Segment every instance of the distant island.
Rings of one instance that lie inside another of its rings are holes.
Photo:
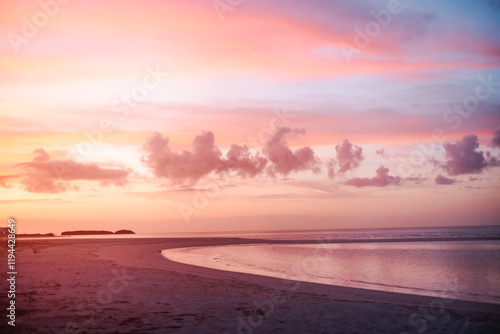
[[[120,234],[135,234],[135,232],[128,230],[123,229],[115,232],[108,231],[102,230],[101,231],[97,230],[84,230],[70,231],[66,231],[61,233],[61,236],[82,235],[99,235]]]
[[[25,233],[21,234],[16,234],[16,238],[19,237],[53,237],[55,236],[54,233],[48,233],[44,234],[36,233]]]
[[[116,234],[134,234],[136,233],[130,230],[122,229],[123,230],[119,230],[114,233]]]

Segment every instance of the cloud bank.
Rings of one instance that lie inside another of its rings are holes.
[[[246,178],[287,176],[291,173],[304,172],[319,173],[325,164],[329,178],[334,178],[336,173],[344,173],[358,168],[364,159],[362,147],[352,144],[346,139],[340,144],[335,146],[336,157],[321,161],[310,146],[291,149],[287,140],[306,133],[303,129],[294,129],[287,127],[277,127],[260,151],[254,151],[245,145],[232,144],[225,154],[216,146],[214,132],[206,131],[194,138],[191,149],[176,152],[171,149],[169,139],[156,132],[147,138],[143,146],[145,154],[142,158],[142,163],[151,170],[155,177],[169,179],[173,184],[194,185],[201,179],[211,174],[222,176],[232,175]],[[128,183],[127,178],[132,170],[103,168],[94,163],[80,163],[70,160],[51,160],[50,156],[43,148],[33,150],[34,156],[32,161],[16,164],[23,171],[16,176],[0,176],[0,187],[6,188],[11,187],[7,180],[19,178],[26,192],[56,193],[78,188],[69,181],[83,180],[97,181],[103,186],[113,185],[122,186]],[[444,143],[446,161],[436,164],[450,175],[458,175],[472,173],[479,173],[485,168],[500,165],[497,159],[491,153],[478,150],[479,144],[477,135],[466,135],[456,143]],[[381,166],[376,171],[376,176],[369,178],[352,178],[344,183],[356,187],[381,187],[400,184],[402,179],[398,176],[390,175],[388,168]],[[435,184],[442,185],[453,184],[455,180],[439,174],[435,179]],[[500,131],[496,131],[494,140]]]
[[[237,175],[244,177],[254,177],[265,172],[270,176],[281,175],[285,176],[292,172],[310,170],[315,172],[320,169],[320,162],[310,147],[303,147],[292,151],[288,146],[287,138],[298,135],[303,134],[304,130],[291,129],[287,127],[279,127],[267,142],[261,152],[251,153],[247,145],[232,144],[224,157],[219,148],[215,145],[214,135],[210,130],[194,138],[192,151],[173,152],[170,147],[169,139],[156,132],[147,139],[143,147],[147,153],[142,160],[145,166],[149,167],[156,177],[169,179],[175,184],[195,184],[202,178],[212,173],[219,174],[225,174],[233,172]]]
[[[50,155],[43,149],[34,150],[35,156],[33,161],[25,162],[16,165],[24,171],[20,173],[21,181],[26,191],[38,193],[54,193],[63,192],[69,189],[76,189],[69,181],[82,180],[95,181],[99,181],[102,186],[107,186],[110,184],[122,186],[128,183],[127,177],[131,171],[123,169],[115,169],[101,168],[95,163],[80,163],[70,160],[50,160]]]

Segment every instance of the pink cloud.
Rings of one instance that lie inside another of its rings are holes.
[[[383,187],[390,185],[397,185],[401,182],[401,178],[397,176],[393,176],[389,175],[389,169],[382,166],[376,170],[376,176],[372,178],[355,178],[347,181],[346,184],[351,185],[357,187],[364,187],[368,186]]]
[[[50,160],[50,155],[43,149],[38,149],[34,150],[34,152],[36,155],[33,160],[34,161],[46,161]]]
[[[12,186],[13,185],[7,182],[11,179],[14,179],[20,177],[17,175],[3,175],[1,176],[0,177],[0,187],[7,188],[11,188]]]
[[[349,140],[345,139],[342,144],[336,146],[335,148],[337,156],[337,160],[339,165],[339,172],[344,173],[350,170],[357,168],[363,160],[362,151],[362,147],[352,145]]]
[[[246,145],[240,146],[242,145],[233,144],[227,154],[227,160],[224,160],[222,170],[236,170],[239,175],[245,177],[253,177],[258,174],[262,173],[268,162],[265,158],[258,153],[252,156],[249,149]]]
[[[327,162],[327,173],[329,178],[332,179],[335,177],[335,167],[336,163],[335,159],[329,159]]]
[[[100,181],[101,185],[105,186],[112,184],[119,186],[123,186],[128,182],[127,177],[131,170],[101,168],[95,163],[80,163],[70,160],[50,160],[50,155],[43,149],[38,149],[34,151],[36,155],[33,161],[16,164],[23,169],[21,182],[26,190],[30,192],[53,193],[63,192],[69,189],[77,189],[77,187],[71,185],[69,181],[81,180],[96,181]]]
[[[222,153],[214,144],[214,137],[213,133],[209,131],[195,137],[193,144],[193,151],[183,151],[179,153],[172,152],[169,146],[169,141],[168,137],[163,138],[161,134],[157,132],[147,139],[143,147],[149,154],[143,158],[143,162],[147,167],[151,168],[157,177],[163,177],[171,179],[175,183],[189,181],[194,184],[201,178],[214,171],[220,166]]]
[[[305,130],[301,129],[292,129],[288,127],[278,127],[273,135],[265,144],[263,151],[266,156],[272,164],[268,170],[268,174],[273,175],[280,174],[287,175],[291,172],[310,170],[317,173],[320,169],[320,164],[319,160],[315,155],[313,150],[309,147],[303,147],[292,151],[288,146],[287,137],[305,134]]]
[[[168,137],[163,138],[160,133],[156,132],[150,137],[146,141],[143,147],[148,154],[142,160],[145,165],[150,168],[157,177],[170,179],[174,183],[185,183],[194,184],[200,179],[211,173],[225,173],[234,171],[239,175],[245,177],[253,177],[263,172],[268,160],[257,153],[252,155],[248,147],[234,144],[233,144],[224,159],[221,152],[214,144],[214,134],[209,131],[197,136],[192,143],[193,151],[189,151],[185,150],[179,153],[175,153],[170,149]]]
[[[196,184],[201,178],[205,177],[211,173],[222,174],[233,172],[242,177],[254,177],[266,171],[269,176],[284,175],[294,172],[310,170],[317,173],[320,169],[320,162],[310,147],[303,147],[292,151],[288,146],[287,138],[301,134],[305,134],[303,130],[292,129],[285,127],[276,128],[275,132],[265,144],[261,152],[252,153],[247,145],[232,144],[225,157],[215,144],[214,135],[211,131],[196,136],[192,144],[192,151],[185,150],[179,153],[173,152],[170,148],[169,137],[164,137],[157,132],[147,139],[143,147],[147,153],[142,159],[143,164],[151,169],[156,177],[169,179],[175,184]]]
[[[361,147],[352,145],[347,139],[343,139],[345,140],[339,145],[335,145],[336,155],[336,159],[332,159],[328,160],[327,165],[327,171],[329,178],[333,179],[336,173],[335,171],[335,167],[338,163],[339,167],[338,173],[344,173],[350,170],[357,168],[363,160],[362,151]]]

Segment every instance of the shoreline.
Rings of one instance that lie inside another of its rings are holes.
[[[363,270],[353,274],[345,274],[352,266],[360,267],[356,254],[351,254],[348,264],[340,265],[328,257],[335,256],[334,252],[338,250],[345,251],[345,247],[338,248],[342,245],[329,242],[323,243],[319,241],[314,244],[306,245],[308,251],[298,258],[295,246],[303,247],[305,245],[296,243],[278,244],[274,243],[215,246],[209,247],[190,247],[164,250],[162,254],[171,261],[224,271],[245,273],[269,277],[328,285],[364,289],[374,291],[381,291],[440,298],[445,299],[452,299],[500,305],[499,291],[490,290],[499,286],[491,284],[486,291],[482,289],[489,281],[480,281],[481,277],[476,277],[476,284],[471,288],[463,283],[463,277],[460,281],[449,275],[434,276],[432,280],[427,280],[415,273],[411,276],[403,276],[409,272],[399,269],[401,264],[397,262],[397,267],[391,267],[389,263],[377,265],[392,273],[393,279],[369,276],[365,278]],[[477,247],[475,242],[452,242],[452,247]],[[415,250],[430,244],[426,242],[415,246]],[[371,246],[376,247],[377,243],[363,243],[363,247]],[[407,279],[394,281],[394,277],[403,277]],[[368,263],[361,261],[363,267]],[[327,248],[334,244],[335,248]]]
[[[279,239],[251,238],[252,234],[247,238],[244,233],[236,236],[205,236],[193,235],[168,237],[137,234],[113,234],[66,235],[42,236],[30,236],[16,235],[16,239],[18,238],[26,240],[64,240],[87,239],[101,239],[105,240],[122,239],[206,239],[234,239],[257,240],[264,243],[283,244],[287,244],[291,243],[298,244],[313,244],[326,241],[331,244],[346,243],[382,243],[405,242],[436,242],[459,241],[500,241],[500,236],[490,237],[455,237],[399,238],[381,238],[337,239],[319,239],[315,238],[309,239]]]
[[[160,333],[168,332],[183,333],[297,333],[401,332],[416,333],[425,326],[425,332],[466,330],[472,332],[495,333],[500,326],[500,305],[404,294],[284,280],[276,278],[204,268],[170,261],[157,251],[174,248],[257,243],[282,243],[274,240],[227,238],[147,238],[18,240],[18,305],[16,319],[16,330],[69,333],[130,333],[137,332]]]

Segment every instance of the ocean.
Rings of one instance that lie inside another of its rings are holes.
[[[477,227],[458,227],[344,230],[235,234],[223,235],[265,240],[271,242],[240,245],[172,249],[163,251],[164,256],[174,261],[222,270],[247,273],[308,282],[436,297],[448,299],[466,300],[500,304],[500,226],[481,226]]]

